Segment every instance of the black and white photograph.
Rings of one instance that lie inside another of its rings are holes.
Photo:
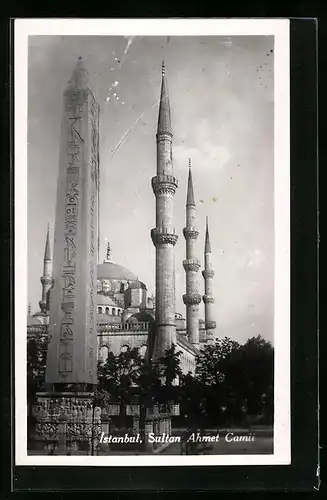
[[[15,240],[15,364],[16,460],[18,464],[43,465],[197,465],[286,464],[290,463],[289,228],[289,111],[288,20],[17,20],[15,26]]]

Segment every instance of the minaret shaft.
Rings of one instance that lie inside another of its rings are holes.
[[[152,186],[156,199],[156,226],[151,232],[152,240],[156,248],[156,329],[154,347],[152,356],[154,360],[160,358],[176,341],[175,308],[175,264],[174,247],[178,237],[173,222],[174,195],[179,183],[173,174],[172,149],[172,137],[169,100],[165,73],[163,68],[157,135],[157,175],[152,178]]]
[[[200,263],[196,256],[196,241],[199,233],[196,228],[195,219],[196,207],[195,207],[191,167],[189,173],[186,207],[186,226],[183,231],[186,242],[186,259],[182,262],[186,273],[186,292],[183,297],[183,301],[186,306],[186,316],[187,334],[189,341],[193,343],[197,348],[199,344],[199,305],[201,301],[201,297],[198,292],[199,285],[198,282],[198,272],[200,267]]]

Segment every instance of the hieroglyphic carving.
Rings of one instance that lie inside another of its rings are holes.
[[[90,259],[89,266],[89,327],[88,331],[89,335],[88,351],[89,359],[94,359],[96,355],[94,341],[96,334],[96,262],[96,258],[97,210],[98,212],[97,202],[99,183],[99,175],[98,152],[99,143],[98,136],[98,106],[95,100],[91,99],[90,104],[90,112],[89,116],[90,122],[90,205],[89,241],[90,243],[89,250],[89,257]],[[90,378],[94,375],[91,368],[92,362],[89,369]]]
[[[63,284],[62,293],[62,302],[61,307],[63,314],[60,323],[59,353],[58,368],[59,373],[64,376],[73,371],[73,349],[74,327],[74,318],[73,313],[75,308],[76,292],[76,243],[80,192],[79,187],[79,172],[81,165],[83,141],[82,123],[83,101],[84,96],[83,92],[77,91],[67,95],[66,106],[66,110],[68,113],[68,132],[67,155],[66,188],[64,222],[64,259],[61,276]]]

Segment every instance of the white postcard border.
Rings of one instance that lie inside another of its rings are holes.
[[[283,19],[121,19],[16,19],[14,27],[14,77],[15,163],[14,167],[15,191],[15,351],[15,465],[120,466],[241,465],[286,465],[291,463],[290,426],[290,159],[289,20]],[[275,267],[274,318],[275,372],[274,377],[275,396],[274,453],[270,455],[215,455],[193,456],[153,455],[113,456],[27,456],[26,347],[27,285],[27,83],[28,39],[29,35],[35,35],[152,36],[198,36],[273,35],[274,39],[275,117],[274,125],[275,145],[274,171],[275,203]]]

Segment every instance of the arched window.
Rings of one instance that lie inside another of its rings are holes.
[[[98,307],[98,314],[102,314],[102,307]]]
[[[103,346],[100,347],[99,356],[99,361],[104,362],[107,360],[108,356],[108,347],[103,345]]]
[[[115,316],[116,315],[116,311],[115,308],[112,308],[112,315]]]
[[[117,311],[118,316],[121,316],[121,311],[119,308]]]
[[[106,307],[105,309],[106,315],[109,315],[109,307]]]

